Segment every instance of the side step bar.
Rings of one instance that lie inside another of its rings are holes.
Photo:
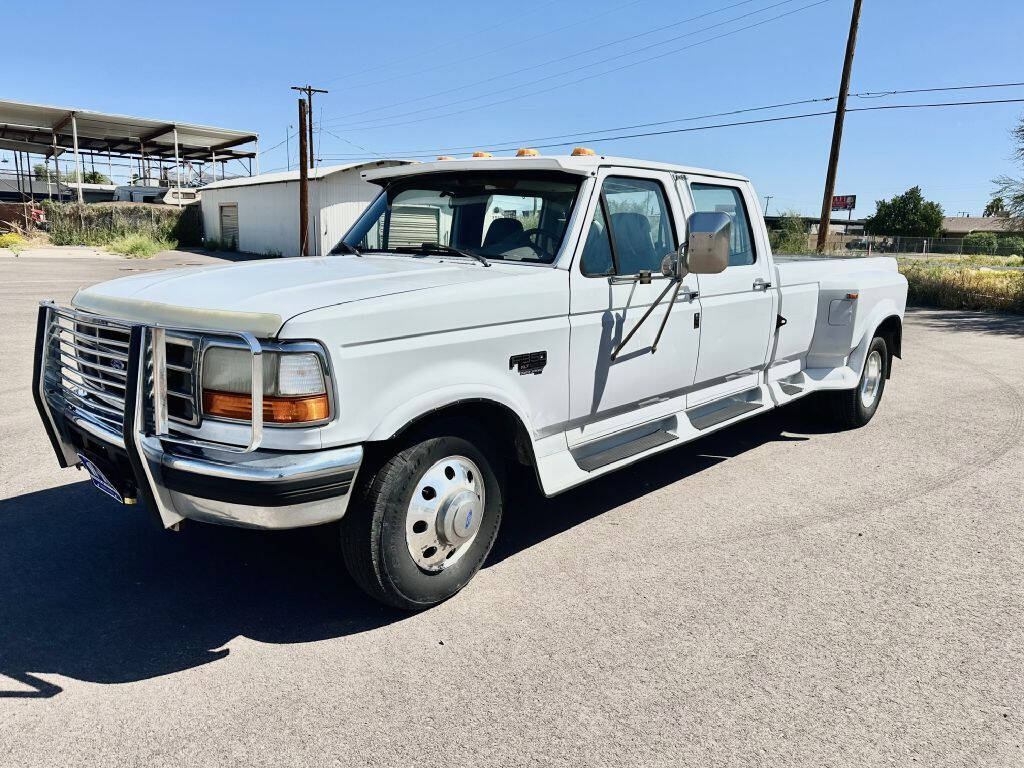
[[[639,454],[679,439],[673,430],[677,427],[675,417],[615,435],[585,446],[572,452],[573,457],[580,469],[591,472],[613,463]]]
[[[755,388],[739,394],[727,397],[687,410],[686,414],[693,427],[699,430],[703,430],[763,407],[760,389]]]

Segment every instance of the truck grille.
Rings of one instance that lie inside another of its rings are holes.
[[[129,343],[131,327],[128,323],[57,308],[50,311],[47,340],[45,380],[48,395],[62,400],[71,407],[116,433],[123,431]],[[197,367],[199,338],[167,334],[168,417],[180,423],[196,426],[200,422],[197,401]],[[151,389],[153,377],[150,350],[146,352],[146,389]]]

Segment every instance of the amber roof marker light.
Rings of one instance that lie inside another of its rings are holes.
[[[578,146],[579,147],[574,147],[570,154],[575,157],[584,156],[592,156],[596,155],[594,150],[586,147]]]
[[[516,157],[535,157],[540,155],[539,150],[532,148],[519,148],[516,153]]]
[[[483,151],[477,151],[472,153],[472,158],[489,158],[493,157],[492,153]]]

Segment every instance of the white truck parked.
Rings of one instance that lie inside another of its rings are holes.
[[[901,345],[907,285],[892,258],[802,259],[773,256],[754,188],[743,176],[576,151],[570,156],[459,159],[378,169],[362,174],[383,190],[329,257],[267,260],[133,275],[81,290],[68,308],[45,302],[39,309],[34,388],[36,403],[61,466],[84,466],[100,489],[126,504],[141,498],[167,528],[186,519],[257,528],[286,528],[340,521],[342,552],[352,576],[370,595],[409,610],[431,606],[460,591],[484,563],[506,514],[504,481],[510,465],[526,465],[549,496],[809,394],[828,399],[840,427],[861,427],[873,417]]]

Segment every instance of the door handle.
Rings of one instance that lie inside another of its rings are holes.
[[[699,291],[684,291],[686,290],[680,292],[680,296],[684,299],[691,302],[695,299],[699,297]]]
[[[756,291],[764,291],[771,288],[772,284],[769,282],[761,278],[758,278],[753,282],[752,289]]]

